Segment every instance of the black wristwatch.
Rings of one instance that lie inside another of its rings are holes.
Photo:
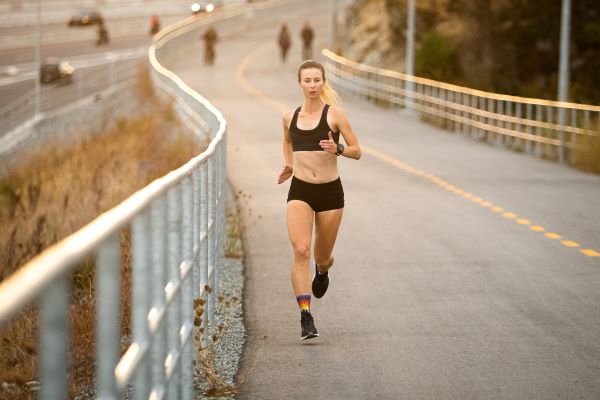
[[[337,156],[342,155],[345,149],[345,148],[343,144],[342,143],[338,143],[337,146],[337,150],[335,154]]]

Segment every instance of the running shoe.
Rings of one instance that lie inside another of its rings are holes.
[[[319,336],[319,335],[315,327],[312,315],[307,311],[301,311],[301,336],[300,340],[304,340],[314,338]]]
[[[315,264],[315,274],[312,281],[312,289],[313,295],[317,298],[323,297],[326,292],[328,288],[329,283],[328,272],[324,274],[319,274],[316,263]]]

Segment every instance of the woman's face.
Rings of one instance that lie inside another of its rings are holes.
[[[306,98],[317,99],[319,98],[323,89],[324,83],[323,76],[321,70],[317,68],[309,68],[301,70],[300,75],[300,85]]]

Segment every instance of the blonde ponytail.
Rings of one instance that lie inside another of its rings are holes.
[[[320,96],[323,102],[330,105],[340,107],[341,105],[341,99],[337,92],[333,89],[327,80],[325,80],[325,83],[322,91]]]

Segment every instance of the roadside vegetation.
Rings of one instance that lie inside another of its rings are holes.
[[[420,76],[481,90],[505,94],[554,100],[558,90],[558,71],[561,1],[530,0],[424,0],[416,2],[415,25],[415,73]],[[407,22],[407,0],[353,0],[346,10],[344,24],[340,24],[338,51],[350,59],[383,68],[397,70],[404,65]],[[570,53],[571,67],[570,98],[573,102],[599,105],[600,93],[597,89],[600,67],[600,5],[597,0],[578,0],[571,5],[571,42]]]
[[[52,145],[23,156],[20,162],[0,182],[0,281],[6,279],[25,263],[43,250],[87,224],[101,213],[113,207],[155,179],[182,165],[195,155],[200,153],[207,147],[174,118],[173,105],[160,100],[154,93],[146,67],[140,67],[134,91],[139,102],[139,114],[117,116],[106,131],[82,136],[89,137],[67,147]],[[69,360],[70,366],[70,399],[93,385],[95,328],[94,263],[92,257],[78,266],[71,279]],[[33,305],[0,330],[0,399],[34,399],[39,386],[37,380],[37,311]],[[129,271],[130,267],[129,230],[125,229],[121,234],[122,250],[122,329],[124,339],[129,335]],[[123,340],[123,351],[128,344]]]
[[[600,174],[600,137],[597,133],[595,136],[587,135],[578,137],[577,143],[580,147],[574,151],[573,158],[573,165],[579,169],[589,172]],[[595,133],[600,132],[600,121],[592,128]]]

